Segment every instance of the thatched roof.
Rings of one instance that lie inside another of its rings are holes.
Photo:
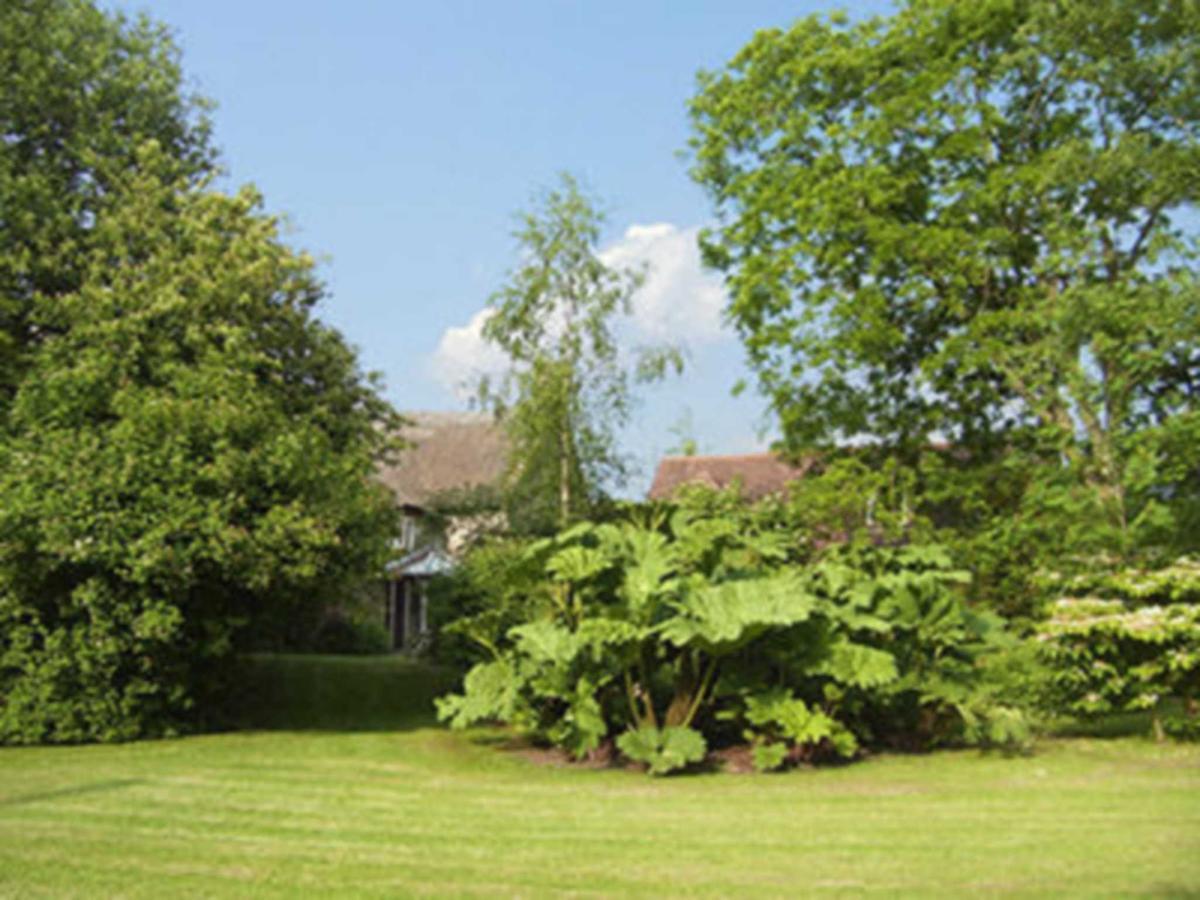
[[[491,416],[477,413],[411,412],[403,414],[411,423],[401,430],[401,436],[412,445],[399,453],[395,462],[379,471],[380,480],[395,492],[398,504],[423,507],[436,495],[449,491],[494,485],[500,480],[506,465],[507,442],[503,430]]]
[[[665,456],[659,463],[648,495],[650,499],[670,499],[683,485],[700,484],[715,488],[725,488],[737,482],[742,496],[752,501],[783,490],[789,482],[803,477],[812,467],[813,461],[807,460],[794,467],[771,453],[716,456]]]

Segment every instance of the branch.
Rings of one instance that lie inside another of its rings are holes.
[[[1132,268],[1143,252],[1143,246],[1149,235],[1154,224],[1158,219],[1166,205],[1167,201],[1163,200],[1151,207],[1148,215],[1140,230],[1134,243],[1126,255],[1125,268]]]

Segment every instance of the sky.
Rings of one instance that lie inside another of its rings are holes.
[[[580,178],[609,214],[601,256],[612,265],[648,265],[649,275],[621,332],[628,344],[671,341],[687,348],[685,375],[640,391],[641,401],[621,441],[634,466],[628,494],[644,491],[659,456],[689,437],[706,453],[740,453],[766,448],[775,434],[764,403],[752,390],[734,398],[732,388],[740,378],[752,381],[736,337],[721,319],[725,296],[719,276],[701,269],[696,233],[714,217],[707,196],[687,175],[688,104],[698,70],[722,67],[760,28],[785,27],[800,16],[832,9],[827,3],[748,0],[436,2],[370,0],[145,0],[108,4],[126,12],[145,12],[174,30],[189,87],[215,101],[214,126],[230,186],[253,182],[264,193],[268,210],[287,217],[290,242],[316,256],[330,293],[318,313],[357,346],[365,369],[382,372],[387,398],[400,410],[465,409],[465,381],[500,363],[478,337],[487,300],[516,264],[515,215],[564,170]],[[887,12],[887,2],[853,3],[854,14]]]

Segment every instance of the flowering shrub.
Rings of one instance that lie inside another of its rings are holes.
[[[1197,735],[1197,690],[1200,685],[1200,581],[1200,562],[1182,560],[1158,571],[1125,570],[1081,576],[1066,583],[1069,589],[1090,591],[1094,596],[1064,597],[1052,605],[1049,618],[1040,626],[1039,637],[1055,669],[1054,680],[1071,712],[1086,715],[1141,709],[1153,711],[1153,728],[1158,738],[1169,732],[1182,736]],[[1182,705],[1182,714],[1172,711]]]

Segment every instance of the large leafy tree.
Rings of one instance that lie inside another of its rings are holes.
[[[323,291],[309,259],[286,245],[252,189],[230,196],[216,192],[202,170],[208,151],[201,140],[194,159],[176,143],[134,131],[110,164],[96,155],[98,169],[58,183],[55,164],[67,171],[73,149],[108,143],[83,132],[111,124],[102,98],[95,109],[83,102],[71,142],[25,145],[16,117],[5,122],[6,202],[0,223],[0,246],[9,257],[0,295],[19,326],[7,331],[12,349],[0,452],[0,742],[108,740],[178,731],[209,718],[231,654],[253,633],[273,632],[378,572],[392,532],[392,505],[370,477],[393,416],[339,334],[312,316]],[[108,40],[136,119],[138,83],[152,96],[177,84],[172,52],[154,29],[101,17],[83,4],[16,4],[0,15],[7,29],[30,18],[55,34],[64,72],[84,65],[96,50],[90,39]],[[9,55],[17,85],[37,84],[45,62],[35,53]],[[105,96],[108,69],[100,68],[89,93]]]
[[[0,206],[0,411],[8,402],[30,351],[47,335],[59,330],[54,299],[77,290],[98,217],[120,196],[115,184],[137,167],[137,149],[147,140],[157,140],[172,178],[196,179],[213,170],[215,162],[203,100],[184,93],[178,52],[163,27],[143,18],[133,22],[102,12],[85,0],[9,0],[0,6]]]
[[[507,355],[511,366],[501,382],[481,385],[482,399],[505,415],[510,437],[509,509],[519,527],[536,531],[564,525],[589,511],[603,486],[620,480],[625,469],[616,445],[616,431],[629,419],[632,378],[650,379],[662,376],[668,366],[681,367],[681,356],[673,348],[646,348],[639,352],[633,372],[617,341],[616,322],[629,312],[641,272],[612,268],[601,259],[597,248],[605,216],[572,176],[563,174],[557,187],[541,192],[532,208],[519,214],[515,236],[521,257],[506,283],[491,296],[483,336]]]
[[[853,23],[806,18],[789,29],[761,31],[722,71],[704,74],[692,104],[694,177],[712,194],[720,219],[703,241],[707,260],[725,272],[732,299],[730,313],[792,447],[865,435],[912,448],[938,434],[977,449],[1002,443],[1010,453],[1019,434],[1038,436],[1044,458],[1061,458],[1121,542],[1140,526],[1162,530],[1161,499],[1180,496],[1197,472],[1200,311],[1196,280],[1195,204],[1200,185],[1200,7],[1191,1],[999,0],[983,3],[913,0],[892,18]]]
[[[311,317],[321,292],[308,260],[285,247],[251,191],[232,196],[196,191],[162,178],[162,153],[149,144],[121,192],[124,200],[98,222],[79,290],[58,300],[59,333],[39,343],[13,401],[9,434],[0,452],[0,688],[0,740],[24,742],[124,738],[183,728],[212,713],[214,678],[246,633],[275,628],[352,588],[382,565],[391,528],[391,505],[370,477],[387,409],[359,374],[353,354],[337,334]]]

